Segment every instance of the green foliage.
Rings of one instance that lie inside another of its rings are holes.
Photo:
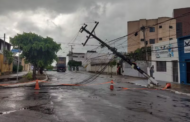
[[[27,73],[24,77],[28,79],[28,80],[32,80],[32,73],[30,72],[28,73]]]
[[[23,70],[23,66],[21,65],[19,65],[19,72],[22,72]]]
[[[82,66],[82,62],[80,61],[70,60],[68,63],[69,66]]]
[[[17,65],[13,65],[13,72],[17,72]],[[23,69],[23,66],[21,65],[19,65],[19,71],[20,73]]]
[[[109,64],[110,67],[112,67],[116,66],[117,63],[116,60],[112,60]]]
[[[34,33],[25,33],[21,34],[18,34],[14,37],[9,39],[11,40],[10,41],[14,47],[18,47],[22,50],[22,54],[21,56],[25,58],[26,61],[31,63],[32,64],[37,67],[44,67],[50,65],[48,64],[52,64],[53,60],[56,60],[57,58],[57,57],[56,53],[61,49],[61,45],[54,42],[52,38],[48,37],[44,38],[43,37],[38,35]]]
[[[48,37],[45,38],[41,36],[34,33],[24,33],[22,34],[18,34],[14,37],[9,39],[14,48],[16,47],[22,50],[21,58],[22,57],[24,57],[26,61],[27,62],[31,63],[34,67],[34,70],[37,66],[39,68],[43,68],[53,63],[53,61],[57,59],[57,57],[56,53],[61,49],[61,45],[54,42],[52,38]],[[34,79],[36,78],[36,74],[34,71],[33,78]]]
[[[3,52],[5,59],[6,57],[6,62],[10,65],[13,61],[13,55],[12,57],[13,53],[12,52],[8,50],[4,50]]]
[[[53,66],[49,65],[45,68],[48,70],[53,70]]]
[[[141,47],[143,48],[139,48],[137,49],[133,52],[128,53],[127,56],[127,57],[136,61],[137,60],[146,60],[146,52],[145,47]],[[151,47],[147,47],[147,52],[148,56],[151,56]]]

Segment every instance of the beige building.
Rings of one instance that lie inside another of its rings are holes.
[[[148,45],[149,46],[153,44],[165,41],[176,39],[176,20],[172,20],[170,21],[164,22],[165,21],[171,18],[168,17],[161,17],[157,19],[153,19],[145,20],[147,19],[142,19],[138,21],[129,21],[128,24],[128,34],[136,32],[143,26],[147,27],[151,27],[147,29],[146,28],[145,35],[145,40],[147,41]],[[137,35],[133,34],[128,36],[128,49],[127,47],[128,52],[131,52],[136,50],[137,49],[145,46],[143,33],[141,30]],[[159,25],[153,26],[151,25],[154,25],[157,24]],[[160,22],[162,24],[159,24]],[[162,23],[163,21],[164,23]]]

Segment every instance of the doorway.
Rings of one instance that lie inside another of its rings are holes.
[[[190,62],[187,62],[186,65],[186,69],[187,79],[187,83],[190,84]]]
[[[173,80],[174,82],[178,82],[178,61],[172,61],[173,73]]]

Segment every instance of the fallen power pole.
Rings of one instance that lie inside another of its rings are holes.
[[[137,66],[136,63],[132,62],[131,61],[130,59],[121,54],[122,53],[117,52],[117,49],[112,47],[111,47],[103,41],[100,39],[94,34],[93,33],[99,22],[95,22],[96,24],[93,30],[91,31],[93,32],[91,32],[86,29],[87,25],[85,23],[84,26],[81,27],[80,32],[82,33],[84,31],[88,34],[90,35],[88,36],[86,42],[82,45],[85,46],[85,45],[88,41],[90,37],[92,37],[98,41],[103,45],[113,52],[113,54],[114,54],[119,57],[124,61],[131,65],[131,67],[139,72],[144,76],[147,78],[148,78],[149,83],[148,84],[158,85],[158,82],[153,78],[147,74],[147,73],[140,69],[141,68]]]

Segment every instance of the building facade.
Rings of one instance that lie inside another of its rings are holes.
[[[179,62],[178,48],[177,39],[174,39],[174,40],[162,42],[163,43],[159,43],[152,45],[152,55],[151,66],[154,66],[154,71],[153,76],[156,80],[160,81],[175,82],[180,83]],[[150,69],[148,69],[148,74],[150,74]]]
[[[188,36],[182,37],[178,39],[179,56],[180,68],[180,73],[181,77],[180,78],[180,82],[183,84],[190,84],[190,35]]]
[[[86,53],[79,53],[73,52],[71,53],[70,51],[68,55],[67,55],[69,59],[69,61],[72,60],[78,61],[82,62],[82,66],[84,66],[86,61]]]
[[[145,30],[145,39],[147,42],[148,46],[150,46],[156,43],[157,43],[170,40],[176,39],[176,21],[175,19],[170,21],[164,22],[169,19],[172,19],[168,17],[161,17],[157,19],[148,19],[150,20],[145,19],[141,19],[137,21],[130,21],[128,22],[128,26],[127,31],[128,29],[128,34],[130,34],[138,31],[143,26],[147,27],[150,26],[150,28]],[[135,51],[137,49],[145,46],[143,31],[139,31],[138,34],[133,34],[128,36],[127,42],[128,44],[128,48],[127,46],[128,53],[131,52]],[[152,25],[160,23],[163,22],[165,23],[160,24],[155,26],[152,26]]]
[[[116,65],[112,67],[109,66],[108,63],[114,56],[113,54],[100,53],[94,52],[87,52],[86,55],[86,71],[91,72],[99,72],[103,71],[101,72],[108,74],[114,73],[112,74],[117,74],[117,65]]]
[[[6,62],[6,58],[3,54],[3,51],[4,49],[10,51],[11,45],[11,44],[6,42],[1,39],[0,40],[0,75],[4,74],[8,74],[12,72],[12,66],[13,68],[12,64],[8,64],[7,60]]]
[[[186,13],[190,12],[190,7],[188,8],[184,8],[174,9],[173,14],[174,18],[176,18],[176,28],[177,38],[180,38],[181,37],[190,35],[190,16],[189,14],[185,15]],[[181,17],[178,16],[183,16]]]

